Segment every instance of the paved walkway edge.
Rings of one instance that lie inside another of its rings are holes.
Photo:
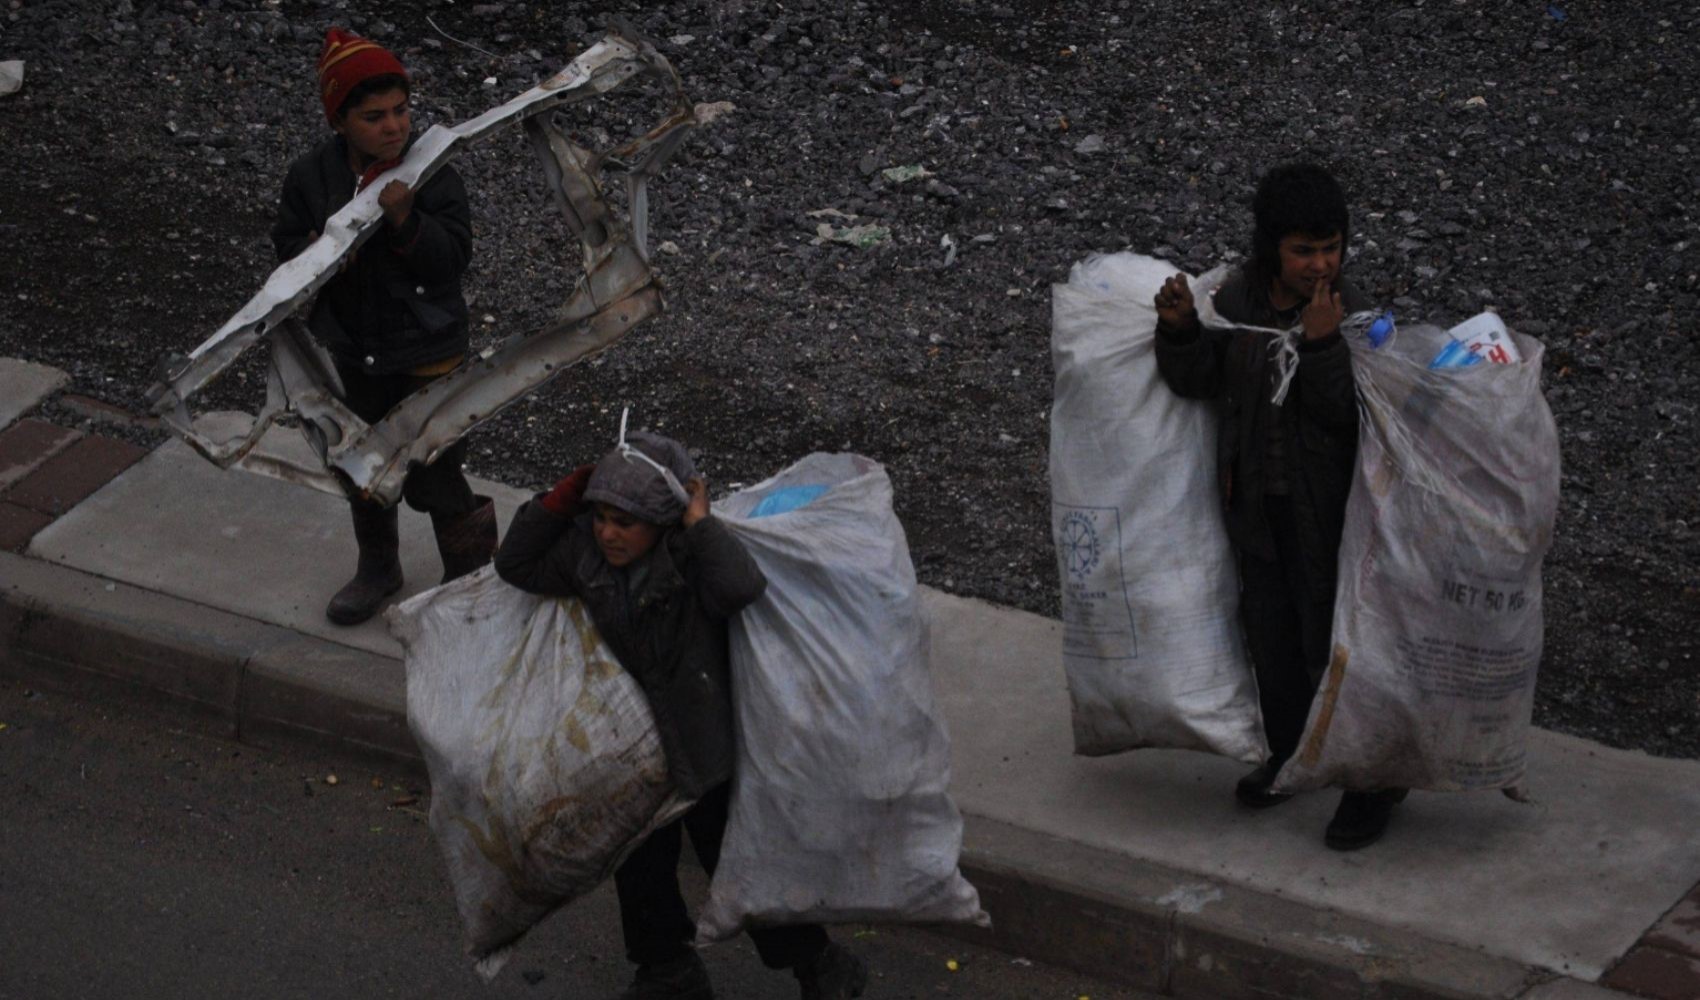
[[[180,708],[204,730],[262,746],[301,741],[330,742],[396,763],[424,777],[425,769],[406,723],[404,670],[400,661],[55,564],[0,551],[0,675],[46,690],[81,696],[117,696]]]
[[[1630,996],[1493,956],[1263,893],[971,815],[967,817],[962,869],[979,890],[995,924],[992,930],[951,929],[955,936],[1168,996],[1214,1000],[1478,1000],[1608,1000]],[[119,697],[183,710],[207,730],[262,746],[296,742],[333,742],[425,774],[406,723],[403,668],[399,661],[50,563],[0,551],[0,677],[42,689],[86,697]]]

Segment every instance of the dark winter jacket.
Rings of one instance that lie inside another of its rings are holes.
[[[468,348],[468,310],[460,280],[469,262],[472,248],[471,216],[463,183],[451,166],[444,166],[416,191],[412,211],[400,231],[385,225],[353,254],[353,260],[321,289],[308,321],[311,331],[332,353],[374,375],[402,372],[465,354]],[[324,229],[326,220],[354,197],[357,179],[348,163],[345,140],[335,135],[290,164],[271,236],[280,261],[288,261],[306,249]],[[372,183],[386,184],[383,174]]]
[[[1205,329],[1196,322],[1187,330],[1171,330],[1159,323],[1155,349],[1160,374],[1180,397],[1221,400],[1222,420],[1218,437],[1218,468],[1229,534],[1238,547],[1267,559],[1275,559],[1274,544],[1263,509],[1266,455],[1272,421],[1278,421],[1283,464],[1303,547],[1320,579],[1332,580],[1356,455],[1358,428],[1357,400],[1348,346],[1338,332],[1316,341],[1300,340],[1298,368],[1282,407],[1270,402],[1277,379],[1277,367],[1266,334]],[[1290,326],[1294,319],[1281,316],[1269,301],[1267,290],[1242,270],[1222,285],[1213,298],[1219,315],[1235,323],[1280,328]],[[1367,300],[1343,276],[1336,285],[1347,314],[1369,308]]]
[[[763,594],[767,580],[740,542],[711,514],[689,528],[667,527],[646,559],[643,581],[629,595],[623,570],[609,566],[593,538],[590,514],[581,508],[574,516],[554,514],[534,499],[517,512],[495,558],[495,569],[505,581],[531,593],[580,597],[611,651],[647,694],[674,783],[683,794],[696,798],[732,776],[734,733],[729,671],[728,620]]]

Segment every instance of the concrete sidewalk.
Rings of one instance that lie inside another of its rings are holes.
[[[1197,753],[1153,751],[1093,759],[1073,757],[1057,622],[929,590],[934,629],[934,682],[953,734],[954,796],[968,818],[964,865],[995,918],[991,944],[1170,995],[1201,998],[1476,997],[1576,1000],[1632,995],[1663,1000],[1700,999],[1700,763],[1657,759],[1538,731],[1531,745],[1531,805],[1492,795],[1413,794],[1380,845],[1346,856],[1323,848],[1320,837],[1336,796],[1316,794],[1256,815],[1236,808],[1230,790],[1243,766]],[[64,382],[57,372],[11,361],[0,367],[0,541],[0,675],[44,688],[170,701],[241,740],[333,739],[418,762],[407,728],[400,648],[377,620],[351,630],[329,625],[321,608],[352,567],[353,543],[342,499],[249,471],[220,471],[175,440],[151,451],[24,416]],[[426,517],[403,513],[404,595],[431,585],[440,574]],[[294,432],[274,431],[261,446],[272,464],[312,463]],[[506,523],[522,494],[501,484],[483,483]]]

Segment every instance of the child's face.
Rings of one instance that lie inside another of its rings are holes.
[[[403,89],[398,88],[370,95],[346,109],[336,129],[356,152],[368,160],[379,161],[394,159],[400,156],[411,133],[409,93]]]
[[[595,539],[608,564],[617,567],[623,567],[642,557],[654,546],[661,532],[659,526],[640,519],[625,511],[606,503],[598,503],[593,514],[593,530]]]
[[[1302,300],[1310,300],[1319,281],[1331,287],[1340,273],[1344,240],[1340,233],[1325,235],[1294,233],[1283,237],[1278,244],[1280,268],[1279,282],[1293,295]]]

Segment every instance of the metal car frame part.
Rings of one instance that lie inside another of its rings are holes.
[[[149,401],[154,412],[192,447],[223,468],[244,459],[279,415],[293,411],[329,476],[285,466],[285,475],[312,484],[395,504],[410,465],[430,462],[472,428],[577,362],[606,349],[633,327],[663,310],[660,288],[647,260],[647,185],[677,149],[688,131],[730,108],[724,104],[691,106],[670,63],[628,29],[616,28],[548,81],[456,127],[437,125],[426,132],[388,176],[417,188],[440,168],[457,148],[519,120],[543,166],[548,185],[570,229],[584,246],[584,273],[554,321],[541,330],[509,336],[408,397],[377,422],[367,425],[341,401],[342,387],[327,353],[312,340],[298,314],[350,254],[377,230],[382,217],[376,184],[368,187],[326,221],[323,234],[301,254],[277,267],[256,294],[214,334],[188,354],[165,358]],[[642,72],[669,82],[675,103],[670,114],[649,133],[613,150],[597,152],[574,145],[550,120],[554,109],[606,93]],[[191,416],[187,400],[262,338],[272,345],[265,406],[232,434],[227,420]],[[606,166],[625,174],[631,223],[619,221],[596,178]]]

